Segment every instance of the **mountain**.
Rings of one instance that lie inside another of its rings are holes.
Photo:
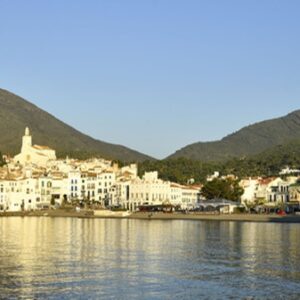
[[[274,146],[258,154],[242,158],[235,158],[225,161],[208,161],[206,162],[182,157],[178,158],[160,160],[144,161],[139,164],[139,174],[141,175],[147,172],[157,170],[162,179],[185,184],[192,178],[195,180],[195,183],[205,183],[207,176],[213,174],[214,171],[219,171],[221,175],[233,174],[241,178],[261,176],[277,176],[282,169],[288,166],[292,169],[300,170],[300,140],[294,140],[296,141]]]
[[[29,127],[33,136],[33,142],[37,144],[49,146],[57,151],[58,155],[67,155],[85,157],[96,155],[111,159],[117,159],[123,161],[141,161],[153,158],[120,145],[115,145],[94,139],[80,132],[64,123],[31,103],[16,95],[0,88],[0,126],[1,130],[0,141],[0,149],[3,153],[7,153],[13,155],[20,152],[21,142],[25,127]]]
[[[231,158],[240,157],[257,154],[274,146],[284,144],[294,140],[300,139],[300,109],[282,117],[261,122],[245,127],[238,131],[223,138],[222,140],[210,142],[200,142],[189,145],[177,151],[167,158],[174,158],[183,157],[196,160],[211,161],[224,161]]]
[[[258,154],[250,156],[249,157],[240,159],[235,158],[219,164],[223,166],[221,169],[223,174],[234,174],[240,177],[259,176],[278,176],[279,172],[284,168],[288,166],[292,169],[300,169],[300,140],[294,140],[294,141],[286,143],[283,145],[277,145],[270,148]]]

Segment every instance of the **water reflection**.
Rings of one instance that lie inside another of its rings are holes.
[[[279,298],[300,298],[300,254],[298,250],[300,246],[300,227],[296,224],[278,224],[195,221],[114,220],[34,217],[26,218],[10,218],[0,218],[0,296],[6,298],[24,298],[28,299],[45,298],[119,298],[184,299],[207,298],[216,299],[249,297],[271,299],[275,296]]]

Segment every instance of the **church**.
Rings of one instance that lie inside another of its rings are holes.
[[[25,130],[25,135],[23,136],[22,143],[21,153],[17,155],[14,157],[14,161],[23,165],[31,164],[35,164],[39,166],[46,166],[47,162],[50,160],[56,160],[56,155],[55,150],[52,149],[46,146],[32,145],[32,137],[30,134],[29,128],[27,126]]]

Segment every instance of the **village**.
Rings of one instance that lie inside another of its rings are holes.
[[[195,185],[193,180],[184,185],[160,179],[157,171],[147,172],[141,177],[138,176],[138,164],[132,164],[121,167],[109,160],[98,158],[89,159],[84,161],[69,158],[57,159],[55,151],[46,146],[33,145],[30,130],[26,127],[22,142],[21,153],[12,158],[5,156],[6,163],[0,170],[0,212],[14,212],[56,209],[69,205],[78,210],[85,207],[104,210],[120,210],[132,212],[139,211],[159,210],[163,207],[171,210],[212,212],[216,211],[220,213],[232,213],[239,209],[239,211],[256,212],[275,212],[279,210],[287,212],[298,211],[300,202],[300,186],[298,174],[298,170],[284,169],[278,177],[260,178],[262,177],[240,179],[239,184],[243,189],[243,194],[239,202],[228,199],[204,199],[201,193],[202,185]],[[230,178],[234,175],[221,176],[217,171],[212,175],[207,177],[207,182],[218,178]]]

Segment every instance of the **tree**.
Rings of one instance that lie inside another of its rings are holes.
[[[50,204],[53,206],[55,205],[55,199],[53,195],[51,198]]]
[[[5,158],[4,160],[1,150],[0,152],[0,167],[1,167],[6,164]]]
[[[229,178],[227,179],[222,179],[216,178],[211,181],[206,182],[202,189],[201,194],[201,195],[207,199],[226,199],[234,201],[238,201],[242,195],[244,191],[242,187],[239,186],[239,184],[238,180],[234,180]]]

